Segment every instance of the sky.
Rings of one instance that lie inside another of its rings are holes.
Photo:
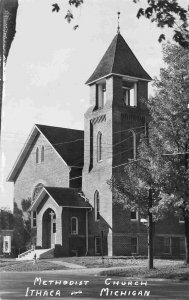
[[[75,18],[69,25],[65,19],[65,15],[68,8],[67,1],[59,0],[19,0],[19,5],[17,15],[16,34],[9,53],[5,73],[3,105],[0,180],[0,207],[13,207],[13,183],[5,182],[27,138],[35,123],[70,128],[83,129],[84,121],[83,116],[89,105],[89,87],[84,84],[96,67],[117,32],[117,11],[121,11],[120,20],[120,32],[144,68],[152,78],[159,75],[160,68],[163,67],[162,54],[162,47],[158,40],[161,30],[147,20],[142,18],[138,20],[136,16],[138,10],[146,1],[141,0],[139,4],[134,4],[132,0],[86,0],[81,8],[73,10]],[[52,12],[52,6],[55,2],[59,3],[61,8],[60,13]],[[180,0],[180,4],[187,5],[187,0]],[[73,25],[79,25],[78,30],[73,30]],[[152,94],[152,85],[148,89]],[[167,38],[171,33],[167,31]]]

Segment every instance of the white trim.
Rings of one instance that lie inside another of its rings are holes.
[[[31,206],[29,210],[32,211],[36,209],[37,209],[38,206],[44,197],[46,193],[47,194],[49,195],[49,196],[53,201],[58,208],[59,208],[59,206],[55,200],[54,199],[49,193],[44,186],[43,188],[34,202]]]
[[[6,180],[7,181],[11,181],[13,182],[15,177],[17,174],[21,165],[23,162],[34,140],[37,135],[38,132],[42,134],[42,135],[47,141],[59,156],[65,165],[68,167],[68,166],[64,160],[54,147],[47,138],[41,131],[36,124],[35,124],[32,130],[29,135],[29,136],[24,144],[24,146],[19,154],[13,167]],[[36,157],[34,158],[36,159]],[[34,161],[36,162],[36,160]]]
[[[80,208],[85,209],[91,209],[92,211],[92,208],[90,207],[86,207],[72,206],[66,206],[62,205],[61,207],[66,208],[75,208],[82,209]]]
[[[20,166],[24,160],[25,157],[31,146],[32,142],[35,138],[36,137],[38,132],[36,127],[34,124],[34,126],[22,148],[11,170],[6,180],[7,181],[14,181],[14,177],[15,177],[18,171]]]
[[[137,218],[133,219],[131,217],[130,215],[130,221],[134,222],[138,221],[138,216],[139,218],[138,213],[138,211],[132,211],[131,209],[131,212],[135,212],[136,213],[136,217]]]
[[[132,81],[136,81],[135,82],[139,80],[145,81],[149,82],[153,80],[151,79],[146,79],[138,77],[134,77],[121,74],[115,73],[110,73],[97,79],[87,83],[87,85],[91,85],[91,84],[99,81],[103,79],[114,75],[114,76],[118,76],[123,78],[124,79]]]
[[[179,224],[184,224],[185,223],[184,219],[183,218],[182,220],[183,216],[180,216],[179,219]]]
[[[94,204],[95,216],[95,220],[97,223],[100,219],[100,195],[98,190],[96,190],[94,194]],[[97,208],[97,203],[98,205],[98,211]],[[97,202],[98,199],[98,204]]]

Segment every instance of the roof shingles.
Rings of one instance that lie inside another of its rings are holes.
[[[68,188],[49,187],[45,187],[45,189],[49,194],[56,202],[59,206],[69,207],[73,207],[90,208],[91,206],[88,202],[83,199],[78,193],[80,192],[80,189]]]
[[[149,81],[151,80],[151,78],[143,68],[132,51],[127,44],[121,35],[121,34],[118,33],[114,38],[111,43],[109,47],[103,57],[95,70],[91,76],[87,81],[86,84],[90,84],[95,81],[112,73],[122,75],[139,78]]]
[[[72,129],[43,125],[36,124],[37,127],[48,140],[55,149],[64,160],[69,166],[76,166],[81,167],[83,166],[84,158],[84,131],[80,130]]]

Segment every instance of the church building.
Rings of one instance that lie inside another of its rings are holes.
[[[147,227],[142,223],[138,212],[124,209],[119,205],[114,203],[111,189],[107,182],[113,176],[118,177],[123,176],[125,164],[136,158],[136,149],[141,133],[145,133],[146,122],[148,115],[145,105],[145,100],[148,96],[148,83],[152,79],[143,68],[120,33],[118,31],[97,67],[86,83],[90,90],[90,104],[84,116],[84,131],[36,124],[33,128],[13,168],[8,177],[8,181],[14,182],[14,200],[20,207],[22,199],[32,198],[31,212],[32,220],[32,226],[36,236],[36,246],[46,249],[53,248],[59,245],[62,256],[81,255],[98,255],[102,253],[109,256],[130,255],[147,255]],[[184,245],[183,224],[177,217],[171,217],[157,224],[155,234],[155,255],[171,257],[184,254]]]

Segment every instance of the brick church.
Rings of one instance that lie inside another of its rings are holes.
[[[43,248],[52,248],[59,244],[63,256],[80,255],[100,255],[102,250],[104,254],[109,256],[120,255],[147,255],[147,227],[142,223],[138,212],[125,210],[119,205],[114,205],[112,192],[107,182],[113,176],[123,176],[124,164],[136,157],[136,148],[140,135],[144,131],[147,113],[144,103],[141,99],[148,99],[148,83],[151,79],[139,62],[119,32],[118,31],[94,72],[86,83],[90,89],[90,102],[89,107],[84,116],[84,131],[36,124],[33,128],[13,168],[8,177],[8,181],[14,182],[14,199],[20,207],[22,199],[32,198],[31,208],[32,226],[36,234],[36,246]],[[183,222],[176,217],[168,216],[165,220],[156,224],[154,243],[155,247],[155,255],[170,257],[184,255],[184,247]]]

